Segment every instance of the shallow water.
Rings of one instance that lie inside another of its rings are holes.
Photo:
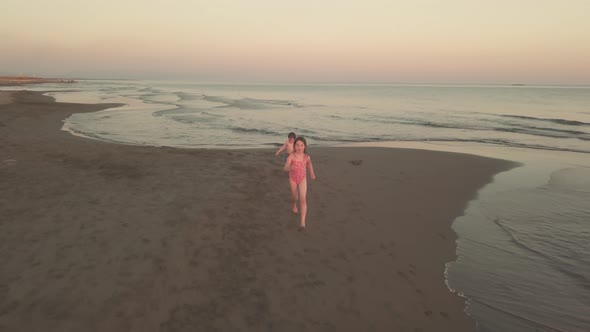
[[[125,106],[92,113],[74,114],[64,122],[64,129],[84,137],[128,144],[164,145],[193,148],[224,148],[279,147],[290,130],[306,136],[310,145],[338,145],[365,142],[356,144],[416,148],[470,153],[521,162],[522,166],[496,176],[493,183],[485,187],[452,226],[458,234],[457,261],[449,263],[446,270],[449,287],[467,298],[467,312],[475,318],[481,331],[590,331],[590,108],[590,87],[438,86],[368,85],[215,85],[180,82],[118,81],[83,81],[73,85],[54,85],[31,86],[32,90],[48,91],[59,101],[88,103],[117,102]]]
[[[60,100],[75,102],[121,102],[126,106],[94,113],[72,115],[66,122],[65,129],[88,137],[131,144],[165,145],[181,147],[236,148],[269,146],[282,142],[288,132],[292,131],[305,136],[314,144],[336,144],[344,142],[389,141],[412,141],[475,142],[533,149],[576,151],[590,153],[590,87],[454,86],[370,85],[219,85],[157,81],[82,81],[73,85],[58,84],[35,86],[35,89],[78,90],[77,92],[53,92],[49,94]]]
[[[493,183],[480,192],[478,199],[471,203],[464,216],[457,219],[453,227],[459,236],[457,253],[461,259],[449,265],[448,276],[450,287],[460,290],[469,300],[468,312],[480,322],[481,331],[590,331],[590,229],[590,159],[584,155],[572,156],[568,153],[553,153],[529,156],[527,152],[522,152],[518,160],[525,164],[520,168],[498,175]]]

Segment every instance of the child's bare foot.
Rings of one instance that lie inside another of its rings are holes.
[[[292,210],[294,214],[297,214],[298,213],[298,209],[296,204],[293,204],[292,206]]]
[[[298,229],[299,232],[300,230],[300,232],[305,230],[305,225],[300,225]]]

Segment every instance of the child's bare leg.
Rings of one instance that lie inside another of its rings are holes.
[[[305,228],[306,224],[307,204],[306,200],[307,186],[307,181],[305,178],[299,185],[299,197],[301,208],[301,228]]]
[[[299,197],[297,185],[294,181],[290,179],[290,183],[292,198],[292,209],[293,213],[298,214],[297,201]]]

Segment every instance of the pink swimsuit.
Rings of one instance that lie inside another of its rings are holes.
[[[306,154],[303,160],[299,161],[300,160],[296,160],[294,155],[291,163],[290,174],[290,179],[294,181],[297,184],[301,183],[305,178],[306,180],[306,173],[307,165],[309,162],[309,155]]]

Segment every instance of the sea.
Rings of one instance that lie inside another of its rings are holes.
[[[112,80],[80,80],[72,84],[47,84],[26,86],[30,90],[44,91],[61,102],[92,103],[119,103],[123,106],[92,113],[77,113],[64,120],[63,129],[77,136],[123,144],[215,149],[279,148],[291,131],[307,138],[310,149],[314,146],[378,146],[460,152],[516,161],[522,166],[496,175],[493,182],[481,189],[462,215],[454,221],[453,228],[458,235],[456,261],[448,262],[443,272],[448,288],[465,299],[467,313],[476,320],[479,331],[590,331],[590,86],[468,85],[406,84],[258,84],[204,83],[181,81]],[[3,91],[23,87],[3,87]]]

